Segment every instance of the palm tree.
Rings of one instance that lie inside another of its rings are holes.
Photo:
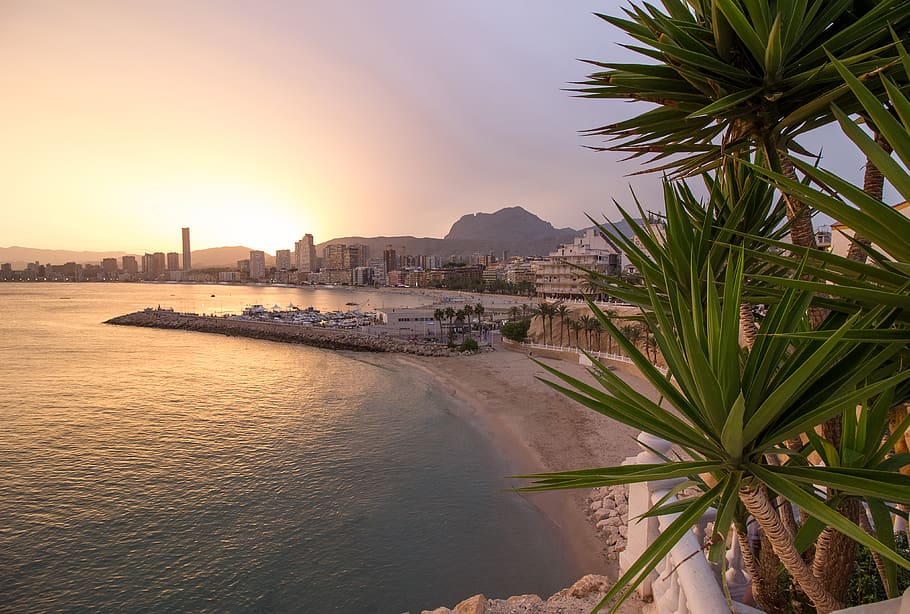
[[[585,333],[586,339],[586,349],[591,350],[591,335],[596,325],[596,320],[592,315],[585,314],[580,317],[580,324]]]
[[[563,329],[569,316],[570,312],[567,306],[563,304],[559,304],[555,309],[555,315],[559,316],[560,325],[559,329],[560,335],[560,346],[564,345],[563,344]]]
[[[760,149],[764,165],[792,176],[790,152],[805,153],[796,138],[834,119],[828,107],[834,101],[849,114],[863,109],[833,67],[833,58],[839,58],[850,71],[865,80],[878,73],[894,73],[897,65],[890,28],[906,37],[910,8],[904,0],[888,0],[867,3],[847,2],[832,4],[819,1],[758,3],[747,0],[692,0],[688,2],[665,2],[666,14],[652,5],[625,8],[626,17],[599,16],[636,40],[637,46],[629,48],[649,58],[647,64],[590,62],[604,71],[592,73],[579,90],[585,97],[633,100],[648,103],[648,110],[635,118],[589,130],[590,135],[601,135],[613,142],[604,149],[629,153],[631,157],[650,156],[653,170],[668,170],[679,176],[691,176],[717,167],[722,157]],[[809,211],[794,197],[786,198],[793,243],[802,246],[816,245]],[[883,92],[883,86],[875,80],[875,95]]]
[[[612,321],[617,315],[616,310],[604,309],[603,312],[605,316]],[[608,347],[607,352],[611,354],[613,353],[613,339],[609,332],[602,328],[607,333]]]
[[[468,337],[472,336],[472,328],[474,309],[472,305],[466,303],[462,310],[464,317],[467,321],[467,325]]]
[[[622,336],[630,342],[633,346],[637,347],[637,346],[642,334],[642,330],[640,326],[635,324],[628,324],[623,326],[619,329]]]
[[[443,337],[442,336],[442,322],[446,317],[445,310],[438,308],[434,310],[433,316],[434,320],[438,322],[439,330],[439,338]]]
[[[521,310],[517,306],[513,306],[509,308],[509,319],[515,321],[513,320],[518,320],[521,313]]]
[[[575,346],[576,348],[580,347],[579,333],[584,327],[582,323],[578,320],[570,319],[568,323],[571,329],[571,330],[575,332],[576,342]]]
[[[445,316],[448,320],[448,335],[450,343],[454,338],[454,328],[453,326],[456,315],[456,311],[453,307],[449,306],[444,309]]]
[[[484,304],[480,303],[476,303],[474,306],[474,313],[477,317],[478,329],[483,333],[482,317],[485,312]]]
[[[555,312],[553,305],[545,301],[541,301],[534,310],[534,315],[541,317],[542,331],[545,337],[544,343],[546,342],[547,325],[549,321],[549,343],[552,343],[552,319]]]
[[[464,336],[464,329],[465,313],[464,309],[459,309],[455,311],[455,324],[461,324],[462,336]]]

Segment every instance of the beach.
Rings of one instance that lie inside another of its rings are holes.
[[[514,351],[497,345],[494,350],[476,355],[434,359],[399,355],[394,358],[428,374],[456,400],[461,416],[479,430],[490,443],[505,456],[511,472],[521,474],[616,465],[639,451],[634,439],[638,432],[569,400],[537,379],[548,374],[523,351]],[[588,490],[525,494],[528,501],[539,508],[559,529],[565,540],[566,553],[587,573],[616,577],[616,561],[608,561],[603,541],[588,518]],[[566,360],[539,358],[543,362],[580,379],[593,381],[585,368]],[[631,366],[617,365],[617,373],[638,390],[649,394],[649,386]],[[529,483],[516,479],[516,486]]]

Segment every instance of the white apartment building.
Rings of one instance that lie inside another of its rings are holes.
[[[555,299],[579,299],[586,290],[587,275],[575,266],[581,266],[588,270],[610,274],[619,274],[622,270],[622,254],[615,246],[604,238],[596,228],[586,229],[584,236],[575,238],[572,244],[564,244],[549,254],[547,259],[537,263],[535,281],[538,294],[546,298]]]

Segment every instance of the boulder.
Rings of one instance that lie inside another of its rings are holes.
[[[484,595],[478,594],[461,602],[455,606],[454,611],[459,614],[486,614],[487,610],[487,601]]]

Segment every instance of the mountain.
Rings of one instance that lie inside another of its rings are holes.
[[[581,233],[571,228],[556,229],[549,223],[518,206],[505,208],[491,214],[481,213],[464,215],[453,224],[448,234],[443,239],[407,236],[377,237],[365,237],[353,236],[336,238],[317,245],[317,251],[320,255],[325,245],[358,243],[368,245],[372,254],[377,257],[388,244],[397,251],[415,255],[468,256],[476,253],[501,255],[505,250],[510,256],[519,255],[525,256],[546,255],[563,243],[568,242]]]
[[[250,248],[243,246],[227,246],[223,247],[211,248],[192,251],[192,269],[219,268],[236,268],[238,260],[250,259]],[[267,253],[265,255],[266,266],[274,266],[274,256]]]
[[[507,240],[511,241],[520,240],[534,241],[541,240],[556,240],[558,243],[577,235],[576,231],[570,228],[556,229],[550,223],[543,220],[519,206],[515,206],[501,209],[491,214],[484,213],[466,214],[454,223],[445,238],[447,240],[475,240],[486,241]]]
[[[98,264],[105,258],[120,258],[128,253],[119,251],[103,252],[66,250],[32,248],[16,246],[0,247],[0,263],[10,263],[14,270],[23,270],[28,262],[38,262],[42,264],[64,264],[68,262],[75,262],[81,264],[89,263]]]

